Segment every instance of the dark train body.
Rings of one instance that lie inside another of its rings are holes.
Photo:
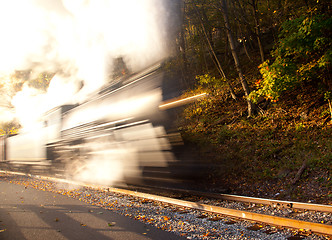
[[[172,86],[180,85],[177,78],[170,79],[161,69],[159,63],[139,73],[122,77],[89,96],[86,101],[80,104],[70,104],[57,107],[44,114],[42,127],[38,131],[23,133],[1,139],[1,155],[2,166],[27,169],[31,171],[38,169],[42,171],[47,170],[55,174],[60,174],[85,181],[111,184],[115,182],[140,183],[174,182],[196,178],[202,171],[202,165],[195,159],[192,150],[187,150],[175,125],[174,112],[177,108],[167,107],[166,111],[161,105],[167,100],[178,95],[180,91],[173,91]],[[191,152],[190,156],[185,153]]]

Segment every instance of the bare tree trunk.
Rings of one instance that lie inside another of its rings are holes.
[[[261,59],[262,64],[265,60],[264,55],[264,50],[261,41],[260,32],[260,28],[258,19],[257,14],[257,1],[255,0],[253,0],[251,1],[253,9],[253,13],[255,24],[255,32],[259,48]]]
[[[188,79],[187,75],[188,71],[187,65],[188,65],[186,53],[186,47],[185,36],[185,32],[182,25],[180,35],[180,41],[179,46],[180,44],[180,50],[182,62],[183,74],[183,80],[182,84],[185,86],[188,86]],[[185,2],[183,2],[182,9],[182,16],[184,19],[185,13]]]
[[[246,42],[246,38],[243,33],[242,30],[240,22],[238,20],[238,23],[240,34],[242,37],[242,41],[244,49],[245,52],[247,56],[250,61],[251,63],[252,61],[252,60],[247,49],[245,42]]]
[[[244,9],[246,7],[242,6],[242,1],[237,0],[236,2],[238,7],[239,7],[239,11],[236,11],[237,17],[238,19],[242,19],[241,22],[247,25],[247,27],[246,31],[250,33],[248,34],[251,36],[256,34],[252,31],[250,22],[246,12]],[[251,49],[255,49],[255,48],[252,43],[252,41],[249,41],[250,50]],[[248,39],[250,39],[249,37]]]
[[[210,51],[214,59],[217,66],[217,68],[219,72],[222,77],[223,78],[224,78],[226,82],[229,87],[230,93],[233,99],[236,100],[237,100],[237,98],[235,94],[234,90],[231,84],[228,79],[227,79],[225,74],[222,68],[219,60],[217,57],[213,47],[206,32],[206,30],[201,18],[198,9],[194,2],[194,6],[201,24],[203,32],[207,41]]]
[[[240,36],[241,40],[240,42],[243,44],[243,48],[250,62],[252,62],[252,60],[248,51],[247,47],[245,43],[246,43],[246,39],[248,39],[243,32],[242,29],[240,21],[238,14],[238,12],[236,8],[236,5],[234,1],[231,1],[233,12],[234,17],[236,22],[238,26],[238,31],[237,36]],[[239,37],[235,37],[238,39],[239,39]],[[238,4],[240,4],[239,2]]]
[[[331,116],[331,123],[332,121],[332,108],[331,101],[332,100],[328,99],[328,103]]]
[[[221,0],[222,14],[223,12],[224,22],[229,42],[230,47],[233,57],[235,65],[236,68],[245,94],[248,105],[248,117],[249,117],[253,114],[255,110],[255,106],[251,101],[249,98],[250,90],[248,84],[243,75],[238,56],[235,50],[235,45],[234,41],[230,27],[228,16],[228,12],[226,0]]]
[[[204,61],[204,65],[205,69],[202,71],[208,72],[209,68],[208,66],[208,62],[206,56],[205,51],[202,51],[202,56]],[[203,39],[201,37],[200,39],[200,48],[203,50],[206,45]],[[211,55],[209,51],[209,57],[211,57],[213,61],[214,61],[212,56]]]

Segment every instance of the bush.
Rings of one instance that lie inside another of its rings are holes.
[[[251,93],[251,97],[255,102],[261,97],[277,101],[283,92],[291,89],[295,86],[303,82],[308,82],[313,81],[323,86],[326,92],[331,87],[329,81],[329,72],[331,67],[332,53],[332,44],[330,40],[332,31],[332,17],[321,14],[317,14],[313,11],[309,11],[305,16],[284,22],[279,37],[279,41],[275,49],[271,54],[274,60],[271,64],[268,60],[259,66],[262,79],[257,82],[257,89]]]

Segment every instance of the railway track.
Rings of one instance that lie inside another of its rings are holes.
[[[156,201],[168,205],[174,205],[178,207],[190,210],[196,210],[208,213],[212,213],[218,215],[231,217],[240,220],[240,219],[244,220],[253,221],[257,223],[256,225],[266,224],[274,226],[291,228],[294,229],[299,229],[302,231],[317,233],[332,236],[332,224],[328,224],[299,220],[286,217],[274,216],[266,214],[251,212],[253,211],[235,209],[217,206],[200,202],[195,202],[152,194],[123,189],[116,188],[105,186],[82,183],[57,178],[18,173],[5,171],[0,171],[0,172],[8,174],[25,175],[38,179],[57,182],[89,188],[97,189],[106,192],[111,192],[119,194],[123,194],[142,199],[145,201]],[[184,192],[198,195],[203,194],[207,195],[212,198],[218,198],[223,200],[244,202],[250,204],[261,204],[290,209],[299,209],[306,211],[324,212],[330,216],[332,211],[332,206],[315,204],[311,204],[276,200],[255,198],[223,194],[204,193],[191,191],[184,191]]]
[[[165,191],[169,191],[182,194],[189,195],[203,196],[209,198],[224,200],[229,201],[233,201],[247,203],[256,204],[269,205],[275,207],[294,209],[309,211],[315,211],[332,213],[332,205],[328,205],[308,203],[300,202],[288,201],[269,199],[260,198],[243,196],[229,194],[217,193],[205,192],[192,190],[188,190],[171,188],[156,188],[159,189],[164,189]]]

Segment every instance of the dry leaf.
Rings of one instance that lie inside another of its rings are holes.
[[[116,222],[109,222],[108,225],[110,227],[115,226]]]

